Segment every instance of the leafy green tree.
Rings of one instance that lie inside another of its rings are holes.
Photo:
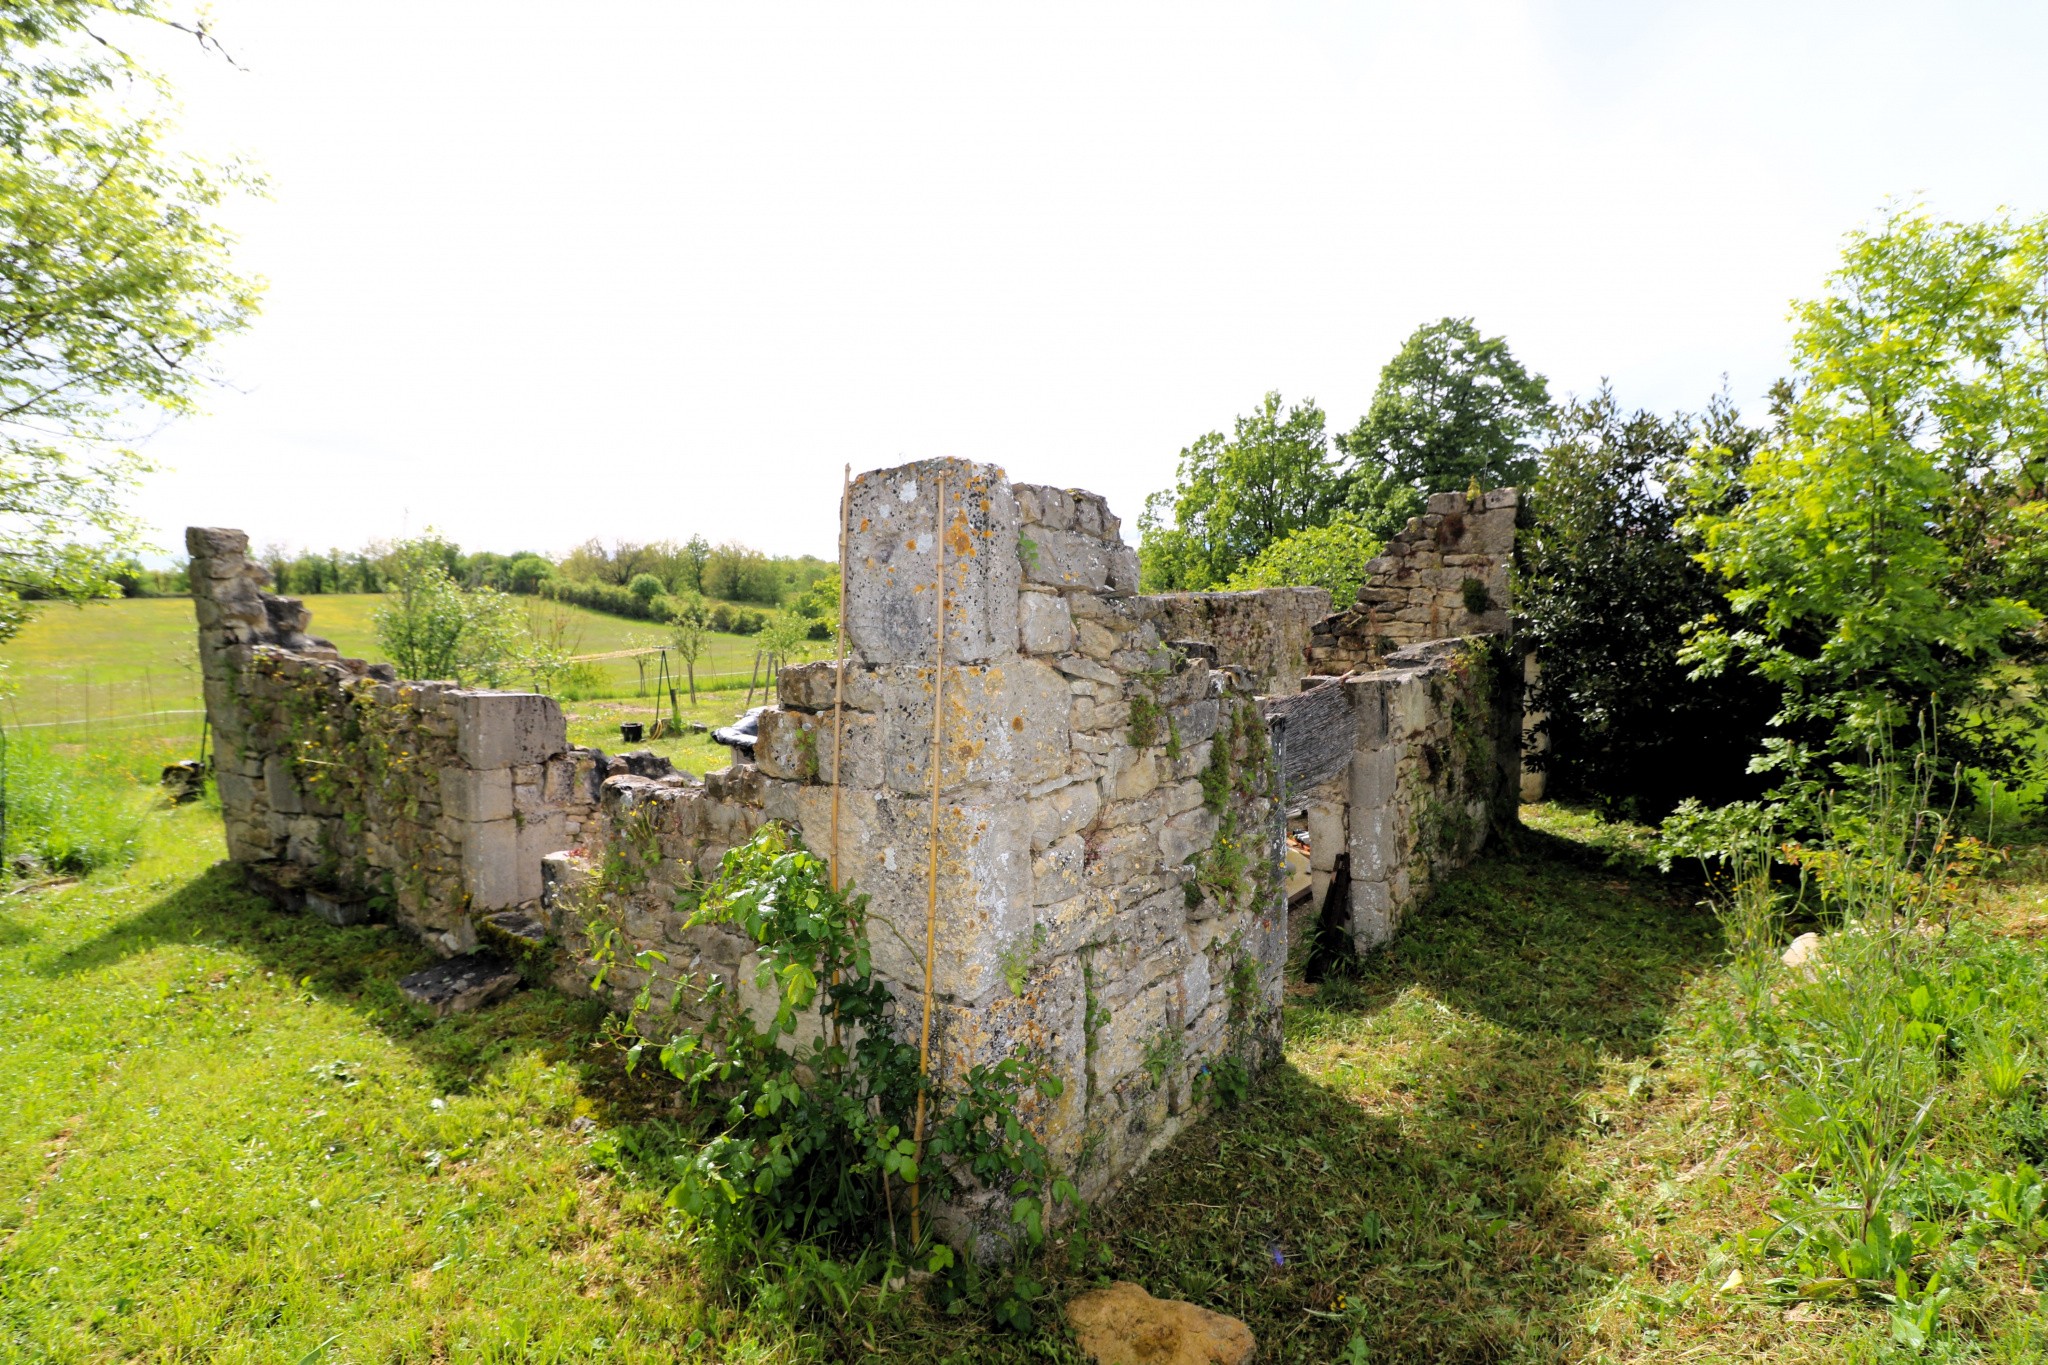
[[[704,591],[704,570],[711,553],[711,545],[702,534],[695,534],[680,548],[677,575],[672,585],[676,594]]]
[[[11,0],[0,13],[0,640],[11,636],[26,618],[25,595],[81,600],[113,592],[108,566],[140,543],[140,529],[123,510],[122,499],[146,466],[118,443],[127,423],[143,410],[178,416],[193,409],[211,344],[245,326],[255,311],[258,286],[228,267],[229,236],[213,220],[221,199],[250,185],[237,168],[214,168],[177,150],[164,115],[166,89],[111,41],[124,24],[163,21],[150,0]]]
[[[1333,605],[1339,609],[1354,599],[1364,576],[1364,566],[1383,549],[1386,540],[1357,517],[1341,513],[1326,525],[1302,528],[1268,546],[1234,573],[1224,586],[1228,591],[1283,586],[1321,586],[1330,592]]]
[[[1853,235],[1824,295],[1797,307],[1793,379],[1783,395],[1780,433],[1758,449],[1703,448],[1693,473],[1693,495],[1710,508],[1693,519],[1705,562],[1726,589],[1728,610],[1704,616],[1689,655],[1708,673],[1748,666],[1784,689],[1783,704],[1759,765],[1786,780],[1780,792],[1854,773],[1873,747],[1915,748],[1924,726],[1948,756],[2000,775],[2036,756],[2044,715],[2037,688],[2022,685],[2048,649],[2041,624],[2048,520],[2048,218],[1939,223],[1918,209],[1901,209]]]
[[[642,573],[634,576],[627,586],[629,591],[644,603],[650,603],[657,597],[664,595],[667,590],[662,580],[651,573]]]
[[[431,533],[393,546],[389,556],[390,580],[384,597],[371,616],[380,645],[404,677],[416,679],[448,678],[489,687],[500,687],[531,661],[534,641],[519,600],[490,588],[464,592],[457,584],[447,565],[447,543]]]
[[[515,593],[530,595],[537,592],[541,584],[553,575],[553,567],[546,559],[534,554],[524,554],[513,559],[506,570],[506,589]]]
[[[1756,795],[1757,782],[1745,772],[1774,707],[1774,691],[1751,673],[1735,671],[1700,679],[1680,657],[1689,624],[1720,606],[1720,593],[1677,526],[1684,509],[1670,489],[1696,442],[1753,451],[1764,434],[1742,425],[1732,406],[1717,400],[1702,418],[1661,419],[1648,412],[1625,414],[1605,385],[1592,399],[1564,407],[1531,498],[1534,522],[1519,534],[1516,604],[1541,665],[1531,708],[1543,712],[1547,749],[1527,755],[1529,762],[1548,771],[1554,792],[1590,799],[1611,814],[1656,821],[1687,797],[1717,804]]]
[[[461,591],[450,574],[435,542],[417,538],[394,545],[385,559],[390,576],[384,598],[373,611],[372,621],[381,647],[405,679],[456,678],[465,615]]]
[[[1398,485],[1424,493],[1466,490],[1475,480],[1484,487],[1527,486],[1536,475],[1535,443],[1551,412],[1546,380],[1527,371],[1513,356],[1503,338],[1482,336],[1470,318],[1445,318],[1417,329],[1384,368],[1370,408],[1353,430],[1338,437],[1338,448],[1353,462],[1346,497],[1352,510],[1369,518],[1382,510]]]
[[[808,656],[811,647],[807,621],[793,613],[784,613],[774,617],[761,631],[762,645],[769,657],[771,682],[777,669],[788,663],[801,661]]]
[[[1181,452],[1175,488],[1149,497],[1141,519],[1140,572],[1146,590],[1203,590],[1221,586],[1269,546],[1302,529],[1326,524],[1341,503],[1342,489],[1330,457],[1325,415],[1312,399],[1286,407],[1278,391],[1266,394],[1258,411],[1236,419],[1232,434],[1208,433]]]
[[[669,619],[670,644],[685,667],[688,690],[692,706],[696,705],[697,697],[694,681],[694,665],[701,656],[710,628],[709,614],[704,599],[696,592],[686,592],[672,597]]]

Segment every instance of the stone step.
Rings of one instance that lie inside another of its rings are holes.
[[[511,963],[494,954],[478,952],[453,957],[400,979],[399,989],[409,1000],[439,1017],[469,1012],[507,996],[520,985],[521,975]]]

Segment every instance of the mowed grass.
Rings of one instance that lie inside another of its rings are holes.
[[[12,691],[5,702],[8,724],[53,729],[49,722],[198,733],[200,696],[193,603],[184,597],[97,602],[80,607],[49,603],[0,653]],[[558,603],[527,599],[530,615],[544,627],[558,614],[566,624],[565,640],[576,653],[594,654],[664,643],[665,631],[655,623],[632,621]],[[312,613],[311,633],[331,639],[347,655],[382,661],[372,617],[379,595],[321,595],[304,599]],[[712,633],[697,666],[699,681],[746,686],[760,643],[749,637]],[[632,696],[642,687],[642,671],[632,658],[602,661],[609,694]],[[651,691],[656,669],[650,659],[645,677]]]
[[[773,1311],[707,1263],[692,1227],[661,1205],[676,1135],[673,1085],[647,1073],[629,1078],[599,1038],[601,1011],[541,986],[470,1018],[432,1021],[405,1005],[394,981],[428,956],[399,931],[276,914],[219,865],[218,812],[142,798],[146,855],[129,872],[0,899],[0,1068],[13,1102],[0,1112],[0,1358],[71,1361],[1080,1361],[1052,1310],[1024,1337],[935,1311],[912,1289]],[[1891,1359],[1881,1312],[1863,1305],[1789,1305],[1747,1292],[1716,1293],[1719,1243],[1763,1217],[1762,1199],[1788,1154],[1755,1129],[1698,1025],[1723,980],[1719,933],[1696,888],[1628,861],[1626,832],[1540,806],[1519,839],[1447,881],[1355,979],[1289,988],[1286,1058],[1239,1108],[1219,1111],[1184,1134],[1042,1265],[1049,1303],[1114,1276],[1246,1318],[1261,1339],[1259,1361],[1818,1361]],[[2048,1359],[2038,1309],[1979,1290],[1942,1359]],[[1996,886],[1982,921],[2024,940],[2048,925],[2048,864],[2035,849]]]

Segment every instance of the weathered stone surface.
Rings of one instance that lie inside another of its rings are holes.
[[[366,922],[372,918],[369,906],[362,901],[321,889],[309,888],[303,892],[303,909],[338,928]]]
[[[457,750],[464,763],[472,768],[486,769],[543,761],[567,749],[566,724],[556,700],[539,694],[478,690],[454,692]]]
[[[928,664],[934,658],[937,615],[938,490],[943,476],[945,492],[946,658],[961,662],[982,662],[1014,655],[1018,644],[1019,521],[1012,489],[997,467],[958,460],[931,460],[858,476],[850,491],[849,564],[846,615],[849,644],[867,664]]]
[[[1244,1322],[1185,1301],[1156,1299],[1135,1283],[1119,1281],[1104,1289],[1089,1291],[1070,1301],[1064,1313],[1081,1349],[1100,1365],[1245,1365],[1256,1351],[1256,1340]]]
[[[1019,605],[1019,647],[1023,652],[1035,654],[1062,654],[1074,648],[1075,626],[1066,598],[1056,592],[1030,592],[1021,595]]]
[[[476,822],[508,819],[514,814],[512,772],[505,767],[480,771],[457,766],[440,769],[438,784],[444,812],[455,820]]]
[[[1239,666],[1248,672],[1253,690],[1262,694],[1293,691],[1296,680],[1308,671],[1306,659],[1313,626],[1331,613],[1329,592],[1319,588],[1273,588],[1247,592],[1177,593],[1154,595],[1142,599],[1152,610],[1163,638],[1196,640],[1216,649],[1219,664]]]
[[[520,974],[509,962],[492,954],[474,953],[450,958],[399,980],[399,991],[415,1004],[439,1016],[469,1012],[509,995],[520,984]]]

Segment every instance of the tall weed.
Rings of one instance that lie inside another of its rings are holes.
[[[153,745],[103,746],[57,746],[9,734],[4,753],[5,856],[10,860],[25,854],[46,870],[78,875],[129,863],[137,855],[148,811],[158,798],[148,783],[160,762]]]
[[[2011,1139],[2041,1096],[2033,1066],[2048,1022],[2048,976],[2040,959],[1957,918],[1974,881],[1997,856],[1984,842],[1955,832],[1951,816],[1930,808],[1927,775],[1881,765],[1861,797],[1828,808],[1820,837],[1809,844],[1751,839],[1724,858],[1717,900],[1733,958],[1731,1012],[1723,1023],[1731,1063],[1749,1074],[1762,1118],[1789,1157],[1771,1206],[1772,1220],[1732,1248],[1770,1266],[1763,1284],[1776,1296],[1803,1299],[1863,1299],[1888,1305],[1894,1342],[1916,1352],[1934,1340],[1942,1308],[1987,1248],[2015,1255],[2029,1278],[2048,1233],[2032,1191],[2038,1179]],[[1786,921],[1817,920],[1827,929],[1816,953],[1794,969],[1773,961],[1769,947]]]

